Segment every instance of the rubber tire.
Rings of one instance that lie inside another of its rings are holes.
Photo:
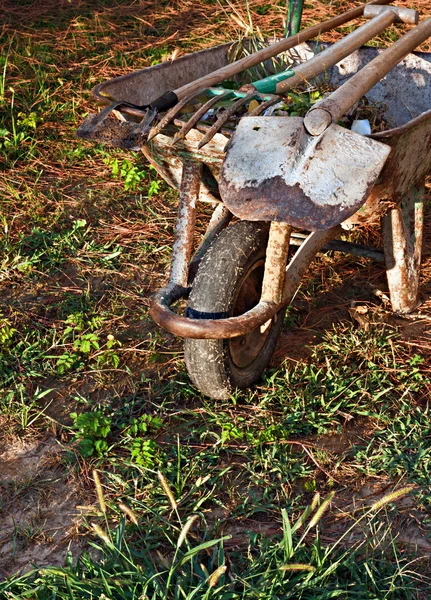
[[[195,278],[187,306],[186,315],[195,318],[220,318],[232,316],[239,292],[248,273],[252,273],[253,266],[264,261],[269,232],[269,223],[241,221],[226,228],[214,241],[202,260]],[[235,389],[248,388],[260,378],[270,361],[282,328],[284,315],[286,309],[282,309],[273,319],[266,339],[260,351],[250,364],[240,368],[233,362],[229,347],[229,340],[199,339],[185,339],[185,361],[190,377],[196,386],[203,394],[216,399],[228,399]],[[263,279],[263,267],[259,265],[255,277]]]

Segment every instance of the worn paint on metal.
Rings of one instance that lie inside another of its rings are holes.
[[[334,124],[318,137],[310,136],[304,128],[302,117],[246,117],[241,120],[232,138],[220,175],[219,186],[221,195],[227,207],[238,217],[243,219],[287,222],[294,226],[314,230],[326,229],[335,226],[353,214],[366,200],[390,152],[390,148]]]
[[[267,247],[264,274],[262,286],[261,300],[267,302],[273,302],[277,304],[282,302],[285,275],[285,266],[287,262],[289,247],[290,236],[292,228],[288,223],[282,223],[272,222],[270,228],[269,237]]]
[[[169,280],[170,284],[181,286],[186,288],[188,283],[189,267],[193,246],[193,237],[195,225],[196,213],[196,205],[199,194],[200,180],[202,165],[203,164],[189,161],[184,163],[183,168],[178,212],[172,254],[170,275]]]
[[[424,185],[418,188],[413,187],[398,206],[392,208],[383,219],[383,232],[386,269],[392,307],[395,312],[402,313],[409,313],[417,307],[419,290],[420,268],[422,251],[424,204]]]

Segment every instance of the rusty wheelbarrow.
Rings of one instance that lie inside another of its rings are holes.
[[[190,126],[190,114],[185,116],[178,112],[149,140],[143,133],[142,113],[132,106],[149,104],[168,90],[177,88],[229,64],[232,44],[225,44],[104,82],[92,91],[102,105],[114,101],[104,112],[103,119],[89,117],[81,127],[77,135],[130,150],[141,150],[158,172],[171,186],[180,190],[179,208],[168,284],[153,298],[150,314],[159,325],[185,339],[185,359],[190,376],[202,393],[214,398],[226,398],[236,388],[247,388],[259,379],[269,363],[283,324],[284,314],[311,262],[319,251],[328,249],[365,256],[385,263],[392,307],[395,312],[408,313],[417,306],[421,256],[425,178],[431,167],[431,53],[411,53],[367,92],[366,97],[372,103],[380,105],[385,122],[392,124],[387,130],[370,136],[391,149],[382,172],[358,210],[344,222],[324,229],[320,226],[297,227],[272,219],[270,211],[249,210],[242,204],[238,212],[221,199],[219,183],[226,147],[235,130],[226,119],[210,125],[201,110]],[[356,50],[325,71],[325,76],[332,89],[338,88],[383,51],[369,47]],[[337,240],[342,230],[364,222],[382,222],[384,248],[376,249]],[[304,42],[281,55],[286,67],[309,59],[327,46]],[[211,203],[214,210],[200,245],[194,249],[194,226],[199,202]],[[188,299],[184,315],[174,311],[173,304],[184,297]],[[266,110],[277,100],[268,97],[261,104]],[[290,246],[296,247],[296,252],[288,252]]]

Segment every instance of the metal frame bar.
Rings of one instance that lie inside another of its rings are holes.
[[[285,280],[280,302],[261,300],[256,306],[242,315],[221,319],[197,319],[181,316],[172,311],[170,307],[174,302],[186,296],[188,291],[185,287],[170,281],[168,285],[157,293],[150,308],[150,315],[156,323],[177,336],[198,339],[227,339],[244,335],[265,324],[284,306],[290,303],[310,263],[322,247],[330,240],[338,236],[342,230],[337,226],[328,230],[313,232],[307,237],[290,262],[285,273]]]
[[[193,240],[196,216],[196,206],[199,195],[202,167],[202,162],[184,161],[183,166],[178,212],[173,247],[169,284],[187,288],[189,272],[189,267],[193,246]]]

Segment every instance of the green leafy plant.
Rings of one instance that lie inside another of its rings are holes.
[[[151,439],[136,438],[132,442],[130,450],[131,457],[134,463],[141,466],[148,468],[154,468],[156,464],[156,458],[158,447],[155,441]]]
[[[74,412],[70,415],[73,420],[73,428],[77,430],[74,440],[78,442],[78,448],[83,457],[89,457],[94,455],[99,456],[103,456],[109,448],[106,439],[111,431],[112,419],[103,415],[102,411],[98,410],[93,412],[85,412],[78,414]]]
[[[11,346],[14,335],[17,331],[11,324],[9,320],[3,317],[0,312],[0,353],[5,351]]]

